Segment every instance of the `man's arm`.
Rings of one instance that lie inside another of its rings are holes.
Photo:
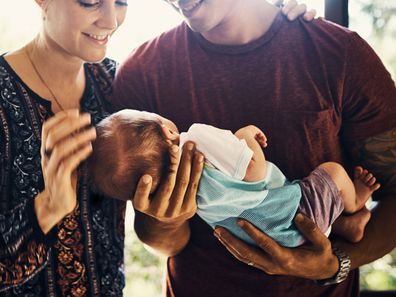
[[[350,156],[355,163],[363,165],[375,174],[382,185],[382,189],[378,193],[381,200],[373,213],[372,218],[367,226],[364,238],[358,243],[353,244],[345,241],[337,240],[336,245],[348,254],[351,260],[352,269],[375,260],[381,257],[396,247],[396,129],[396,127],[386,132],[362,140],[350,142],[347,145]],[[254,266],[270,274],[289,275],[316,280],[330,278],[336,274],[338,267],[338,260],[332,253],[330,241],[323,235],[311,220],[299,214],[295,221],[298,228],[310,243],[293,249],[283,247],[279,245],[272,239],[246,221],[240,222],[242,227],[258,244],[260,249],[249,246],[231,235],[225,228],[216,228],[215,235],[237,259],[246,263],[254,263]]]
[[[188,220],[195,214],[197,209],[196,198],[196,194],[200,177],[202,173],[204,156],[196,151],[193,143],[187,143],[183,148],[183,152],[179,165],[179,151],[177,146],[173,145],[170,149],[171,162],[168,174],[161,183],[158,190],[154,194],[150,195],[152,183],[152,178],[148,175],[144,175],[139,182],[138,186],[133,199],[133,206],[136,211],[135,222],[135,230],[137,235],[141,241],[156,251],[167,256],[172,256],[180,252],[188,242],[190,238],[190,229]]]
[[[378,205],[372,212],[372,217],[366,228],[364,237],[360,242],[353,244],[343,241],[337,241],[336,244],[350,256],[351,262],[353,268],[366,264],[383,256],[396,247],[396,153],[396,127],[386,132],[361,140],[353,141],[346,143],[346,147],[353,164],[360,164],[369,170],[375,175],[382,186],[375,197],[379,199]]]

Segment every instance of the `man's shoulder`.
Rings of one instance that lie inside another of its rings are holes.
[[[307,22],[302,20],[300,21],[307,25],[307,27],[311,26],[313,28],[322,32],[331,32],[337,34],[341,36],[347,36],[352,33],[354,32],[348,28],[345,27],[331,21],[325,19],[321,17],[315,19],[311,22]]]
[[[313,42],[316,44],[331,45],[338,46],[342,48],[349,44],[352,40],[358,37],[357,33],[345,27],[339,25],[330,21],[320,18],[314,20],[310,22],[307,22],[301,18],[297,21],[293,22],[287,22],[283,29],[283,34],[286,34],[293,38],[293,36],[303,42]]]

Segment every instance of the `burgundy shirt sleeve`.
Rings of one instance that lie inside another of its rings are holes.
[[[391,76],[371,47],[356,33],[351,33],[351,37],[346,58],[345,75],[343,113],[343,135],[345,139],[352,140],[368,137],[388,130],[396,126],[396,88]]]

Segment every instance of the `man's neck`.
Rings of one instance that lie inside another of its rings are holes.
[[[225,45],[241,45],[246,44],[258,39],[266,33],[272,24],[279,10],[278,8],[262,0],[245,0],[241,7],[235,7],[235,12],[216,27],[209,31],[202,33],[202,36],[211,43]]]

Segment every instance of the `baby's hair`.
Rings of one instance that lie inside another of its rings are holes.
[[[106,118],[99,123],[96,128],[97,132],[97,137],[93,144],[93,152],[90,158],[89,163],[90,172],[94,187],[97,191],[111,197],[126,201],[132,199],[141,176],[148,173],[152,178],[152,192],[156,189],[160,182],[162,177],[167,170],[170,163],[169,145],[163,132],[160,122],[152,119],[134,119],[126,114],[119,112]]]

